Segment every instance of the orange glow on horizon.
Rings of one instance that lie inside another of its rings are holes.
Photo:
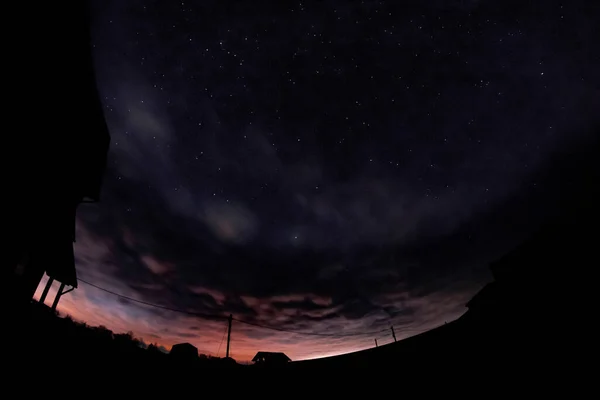
[[[173,315],[169,315],[169,321],[160,315],[163,311],[132,302],[125,304],[112,295],[97,290],[81,283],[78,288],[62,297],[57,308],[61,315],[67,315],[75,320],[93,326],[104,326],[115,333],[133,332],[135,337],[142,340],[147,344],[154,344],[170,350],[175,343],[188,342],[196,346],[201,354],[224,357],[226,349],[226,321],[208,321],[184,315],[177,316],[174,324]],[[368,348],[372,338],[349,341],[331,338],[296,337],[297,341],[291,342],[289,334],[278,332],[266,332],[234,321],[232,328],[231,349],[231,356],[239,362],[250,362],[257,351],[282,351],[295,361],[319,358],[351,352]],[[50,306],[54,299],[59,285],[56,281],[50,289],[45,303]],[[34,299],[38,300],[48,279],[45,275],[36,291]],[[163,326],[175,326],[171,329],[160,328]],[[258,338],[257,333],[267,336]]]
[[[227,321],[206,320],[125,300],[81,282],[78,288],[62,297],[57,308],[60,313],[91,326],[104,326],[115,333],[133,332],[134,336],[148,344],[154,344],[170,350],[174,344],[188,342],[197,347],[200,354],[221,357],[225,357]],[[308,336],[301,334],[274,331],[247,325],[234,320],[232,327],[230,355],[240,363],[248,363],[258,351],[283,352],[295,361],[335,356],[374,347],[375,337],[380,346],[393,342],[392,334],[384,332],[376,336],[339,337]],[[396,326],[396,334],[399,340],[433,328],[458,317],[465,311],[464,305],[471,294],[466,292],[449,299],[442,294],[424,298],[407,298],[403,293],[396,294],[405,304],[409,302],[411,307],[420,308],[430,313],[426,322],[418,324],[420,331],[415,331],[410,325]],[[241,300],[254,309],[272,312],[269,301],[297,301],[307,298],[324,305],[331,305],[333,300],[312,295],[292,294],[266,299],[243,296]],[[349,320],[337,317],[334,321],[315,323],[313,329],[320,332],[356,332],[365,331],[365,320]],[[101,286],[126,296],[146,301],[127,285],[113,278],[105,271],[101,274],[92,270],[93,277],[89,279]],[[223,302],[224,296],[216,291],[195,286],[192,291],[200,293],[211,293],[218,302]],[[60,285],[55,281],[47,295],[46,304],[50,306]],[[45,275],[33,296],[38,301],[48,279]],[[296,310],[283,310],[278,313],[283,317],[292,319]]]

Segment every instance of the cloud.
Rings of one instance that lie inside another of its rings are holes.
[[[209,203],[205,207],[201,218],[216,236],[222,240],[229,242],[239,243],[243,243],[251,239],[257,228],[258,223],[256,217],[248,210],[240,204],[230,204],[228,203],[222,204]]]
[[[347,333],[384,330],[394,323],[398,337],[406,337],[435,326],[464,312],[464,304],[474,290],[472,286],[449,288],[440,290],[433,285],[430,290],[415,290],[397,285],[397,281],[390,282],[389,266],[380,261],[375,265],[366,256],[356,256],[351,263],[342,262],[343,268],[334,268],[327,275],[321,273],[329,263],[320,262],[312,268],[305,268],[324,256],[312,257],[312,262],[304,255],[296,262],[275,260],[272,265],[261,265],[268,270],[250,283],[237,270],[245,266],[237,261],[234,268],[213,271],[209,269],[200,274],[182,264],[175,262],[179,279],[188,283],[200,275],[204,282],[196,285],[180,285],[177,279],[156,278],[165,270],[159,257],[136,252],[129,253],[129,265],[140,265],[133,275],[121,266],[122,251],[111,253],[125,243],[134,244],[146,241],[146,236],[137,233],[135,242],[125,241],[118,246],[118,237],[98,237],[87,230],[86,225],[79,225],[76,251],[81,261],[80,274],[85,279],[130,297],[184,310],[227,314],[232,311],[236,317],[253,323],[304,332]],[[147,342],[156,342],[167,347],[182,341],[189,341],[198,347],[202,353],[223,356],[223,346],[219,349],[226,324],[221,320],[206,320],[125,301],[82,283],[78,289],[63,297],[58,310],[93,325],[103,325],[116,332],[132,331]],[[303,359],[371,347],[372,335],[347,338],[310,336],[272,331],[235,322],[232,346],[234,356],[241,360],[248,360],[259,350],[284,351],[294,359]],[[273,277],[273,268],[290,268],[293,279],[280,282],[266,291],[261,283],[263,278]],[[383,334],[377,338],[381,344],[391,340],[390,334]],[[233,276],[235,284],[219,281],[226,276]],[[251,265],[255,265],[249,253],[242,257]],[[51,303],[56,287],[51,292],[47,301]],[[125,237],[129,234],[125,230],[115,229]],[[247,272],[255,274],[261,270],[252,268]],[[304,269],[304,276],[295,272],[299,268]],[[198,261],[205,258],[197,254]],[[423,287],[416,283],[410,286]]]
[[[190,287],[189,290],[193,293],[199,295],[207,295],[211,297],[217,304],[222,305],[224,302],[226,298],[224,294],[218,291],[212,289],[199,286],[194,286],[196,287]]]
[[[174,266],[168,263],[160,262],[154,258],[150,256],[141,256],[141,260],[148,268],[151,272],[158,275],[162,275],[169,272],[175,270]]]
[[[227,326],[225,321],[209,321],[182,315],[166,316],[167,311],[156,312],[145,306],[134,303],[123,303],[112,296],[83,284],[79,289],[63,297],[59,306],[60,311],[92,325],[103,325],[117,333],[133,330],[137,336],[149,343],[158,343],[168,348],[176,343],[187,341],[198,347],[201,353],[224,356],[223,335]],[[272,331],[234,322],[232,346],[233,355],[240,361],[248,360],[259,350],[285,351],[294,360],[341,353],[371,346],[373,335],[359,336],[354,338],[318,337]],[[337,333],[348,333],[364,331],[369,324],[368,331],[389,328],[389,321],[376,313],[364,315],[361,320],[341,318],[336,313],[334,318],[320,319],[311,314],[320,309],[325,310],[328,306],[309,302],[304,306],[298,303],[298,299],[317,298],[311,294],[292,296],[286,307],[284,298],[278,296],[247,302],[261,312],[260,323],[308,332]],[[418,319],[396,326],[396,333],[399,338],[407,337],[439,325],[439,317],[452,318],[459,315],[463,307],[464,296],[449,299],[444,292],[429,300],[407,296],[402,300],[415,309],[415,313],[423,316]],[[380,344],[391,341],[391,333],[382,333],[377,336]],[[50,303],[57,285],[47,298]],[[282,308],[287,312],[269,313]],[[42,285],[35,296],[39,298]],[[136,295],[129,290],[128,295]]]
[[[115,108],[117,115],[109,119],[111,134],[113,138],[110,149],[111,156],[115,158],[119,166],[119,171],[123,176],[152,183],[168,180],[174,172],[169,149],[172,143],[172,129],[164,113],[157,112],[158,108],[152,96],[148,96],[148,90],[144,84],[126,84],[118,92],[118,103]]]
[[[134,298],[192,312],[226,315],[232,313],[238,318],[257,324],[307,332],[361,332],[385,329],[395,323],[399,335],[412,334],[422,327],[432,327],[464,311],[464,300],[477,286],[465,284],[464,292],[457,289],[455,301],[446,301],[443,308],[438,304],[443,294],[445,278],[443,274],[436,285],[429,275],[416,274],[411,265],[424,271],[432,271],[434,261],[399,253],[397,248],[378,246],[376,253],[364,247],[352,251],[338,252],[325,249],[308,251],[290,252],[252,246],[247,249],[239,239],[250,240],[253,236],[243,231],[256,233],[256,226],[234,223],[236,235],[217,235],[218,224],[211,227],[204,219],[186,219],[177,213],[165,211],[160,201],[140,202],[135,213],[111,203],[115,197],[110,194],[100,210],[95,206],[81,209],[76,248],[80,276],[101,286]],[[163,310],[148,308],[132,302],[120,302],[112,296],[82,284],[72,297],[61,300],[61,310],[92,324],[102,324],[117,332],[131,330],[148,342],[156,341],[168,347],[184,339],[196,345],[204,354],[217,354],[224,327],[223,322],[199,319]],[[370,346],[373,338],[323,338],[277,332],[235,323],[233,347],[243,359],[251,358],[259,350],[282,350],[297,359],[353,350]],[[232,221],[249,219],[242,208],[233,205],[216,211],[215,216]],[[214,233],[224,244],[208,240]],[[166,326],[177,328],[166,332],[160,328]],[[99,211],[107,218],[95,218]],[[466,282],[473,282],[469,276],[464,276]],[[398,285],[404,279],[408,286]],[[109,184],[108,191],[116,189]]]

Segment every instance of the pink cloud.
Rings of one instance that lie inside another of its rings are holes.
[[[195,345],[201,353],[224,357],[227,321],[211,321],[163,310],[159,310],[136,303],[119,301],[117,297],[82,283],[79,288],[62,297],[58,307],[58,311],[93,326],[102,325],[116,333],[131,331],[147,343],[155,343],[170,349],[174,343],[189,342]],[[249,362],[257,351],[283,351],[294,360],[298,360],[330,356],[373,347],[373,339],[377,338],[380,345],[392,342],[391,333],[382,333],[377,336],[339,337],[318,337],[292,333],[273,331],[247,325],[234,321],[232,329],[231,355],[240,362]],[[421,324],[420,330],[430,329],[444,322],[438,317],[452,310],[443,296],[435,296],[431,299],[410,299],[412,305],[423,309],[427,318],[433,318]],[[314,323],[309,331],[337,333],[365,331],[364,321],[339,319]],[[403,326],[396,326],[396,333],[399,339],[419,333],[415,328],[419,324],[414,322]],[[245,296],[242,301],[251,306],[268,307],[273,298],[264,300]],[[136,298],[136,294],[132,290],[113,282],[119,293]],[[51,304],[58,287],[56,281],[45,302]],[[34,298],[39,299],[47,278],[45,276]],[[294,296],[278,296],[278,300],[288,300],[301,298]],[[453,303],[463,301],[463,296],[457,296]],[[265,320],[264,324],[273,324],[274,321]],[[196,291],[209,292],[197,287]],[[215,298],[220,298],[217,291]]]
[[[176,343],[189,342],[195,345],[203,354],[224,356],[227,321],[207,320],[122,300],[112,294],[101,291],[82,282],[77,289],[63,296],[58,306],[58,311],[94,326],[103,325],[117,333],[133,331],[135,336],[149,343],[155,343],[169,348]],[[353,337],[323,337],[275,331],[233,322],[231,350],[233,357],[240,361],[249,361],[257,351],[283,351],[294,360],[313,358],[344,353],[372,347],[376,337],[380,345],[393,341],[390,331],[374,336],[370,335]],[[308,293],[298,293],[288,295],[261,298],[241,295],[241,299],[247,306],[259,311],[258,323],[270,326],[280,326],[305,332],[344,333],[371,331],[373,321],[386,319],[390,316],[382,312],[369,314],[360,320],[341,317],[311,322],[309,328],[300,327],[294,328],[298,310],[294,308],[276,309],[272,303],[310,300],[324,308],[302,312],[305,316],[317,318],[339,311],[341,306],[334,307],[331,298]],[[419,297],[414,296],[407,290],[400,287],[394,294],[384,294],[372,300],[379,305],[397,304],[402,308],[413,309],[415,314],[396,318],[394,322],[398,339],[408,337],[450,321],[459,316],[466,310],[464,305],[474,293],[461,286]],[[131,287],[113,276],[117,268],[110,263],[111,244],[100,240],[79,226],[76,247],[79,268],[84,279],[102,287],[132,298],[146,301]],[[151,256],[145,256],[143,262],[153,273],[162,274],[171,271],[172,265],[158,260]],[[219,304],[227,300],[224,293],[198,285],[189,289],[194,293],[211,295]],[[46,300],[46,304],[51,305],[58,286],[55,282]],[[39,299],[47,278],[43,278],[34,298]],[[145,284],[146,288],[162,289],[160,285]]]
[[[147,266],[149,270],[155,274],[160,275],[173,271],[176,268],[172,264],[156,260],[154,257],[147,255],[141,257],[142,262]]]
[[[192,293],[199,294],[206,294],[214,298],[218,305],[219,304],[223,304],[225,300],[225,295],[222,293],[216,290],[211,289],[200,286],[194,286],[189,288],[189,289]]]

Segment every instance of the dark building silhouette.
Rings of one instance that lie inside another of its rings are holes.
[[[585,302],[577,303],[585,292],[583,279],[585,267],[598,262],[589,235],[590,230],[582,230],[581,222],[569,221],[553,221],[528,240],[489,266],[495,279],[482,288],[467,304],[468,311],[459,319],[473,346],[484,347],[500,358],[511,357],[538,362],[547,356],[550,347],[555,355],[561,347],[556,345],[565,342],[587,317],[583,311],[586,306]]]
[[[12,301],[21,303],[28,302],[32,297],[44,273],[66,286],[77,287],[77,277],[74,264],[73,245],[75,238],[75,218],[78,204],[99,200],[107,153],[110,139],[95,81],[90,34],[88,1],[35,4],[36,13],[23,9],[21,15],[27,15],[29,26],[35,27],[36,39],[25,46],[20,42],[7,46],[7,57],[19,61],[13,63],[17,68],[11,76],[20,83],[18,93],[5,93],[14,100],[15,107],[11,117],[24,128],[18,131],[16,145],[10,146],[12,155],[19,162],[8,175],[10,191],[7,208],[8,220],[5,230],[10,236],[3,246],[7,251],[7,265],[4,270],[10,284]],[[28,107],[25,97],[35,96],[34,104]],[[43,58],[52,53],[52,60]],[[23,3],[24,7],[31,7],[30,3]],[[14,15],[20,15],[18,10],[14,10]]]
[[[190,343],[181,343],[173,345],[171,350],[169,354],[170,356],[179,360],[183,360],[188,361],[196,360],[198,357],[198,349]]]
[[[237,365],[237,362],[231,357],[226,357],[219,359],[219,361],[221,364],[222,365],[229,366],[233,366]]]
[[[281,352],[258,352],[251,361],[258,365],[263,365],[272,366],[285,365],[292,360],[285,354]]]

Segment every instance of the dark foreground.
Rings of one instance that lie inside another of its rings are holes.
[[[309,361],[294,362],[278,366],[247,366],[237,364],[234,360],[203,357],[180,359],[164,353],[154,347],[144,348],[129,334],[113,334],[104,328],[90,327],[56,315],[45,306],[32,302],[21,309],[15,309],[7,314],[9,330],[7,363],[13,370],[28,371],[32,376],[56,373],[73,377],[83,373],[98,379],[120,379],[137,376],[182,380],[190,383],[207,376],[223,377],[243,371],[250,374],[258,372],[312,374],[323,379],[337,369],[361,369],[361,374],[380,373],[408,377],[467,375],[484,371],[506,377],[518,372],[528,373],[563,369],[576,359],[578,364],[590,356],[578,339],[586,317],[582,307],[577,308],[577,297],[584,292],[581,280],[585,267],[595,256],[590,238],[580,224],[562,223],[548,225],[535,236],[491,266],[494,281],[485,286],[467,305],[468,311],[459,319],[436,329],[399,342],[351,354]],[[565,273],[564,265],[571,265],[570,271]],[[355,381],[353,385],[362,385],[368,382]]]

